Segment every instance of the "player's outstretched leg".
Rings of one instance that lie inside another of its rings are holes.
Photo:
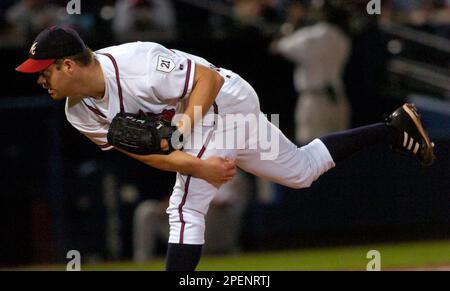
[[[430,166],[435,159],[433,149],[434,145],[430,140],[424,128],[414,105],[410,104],[404,104],[387,117],[384,123],[379,123],[331,134],[320,138],[327,148],[336,163],[342,160],[367,146],[379,143],[385,143],[391,145],[393,149],[399,150],[417,156],[423,166]]]

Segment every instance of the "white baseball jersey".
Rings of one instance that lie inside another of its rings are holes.
[[[214,67],[224,79],[224,83],[216,98],[213,106],[206,114],[204,119],[193,127],[193,134],[187,138],[183,152],[204,159],[214,156],[228,157],[236,160],[236,164],[245,171],[287,186],[297,188],[307,187],[323,173],[335,165],[326,147],[319,139],[301,148],[294,145],[261,113],[257,94],[251,86],[238,75],[228,70]],[[199,57],[176,50],[169,50],[158,44],[146,42],[137,42],[106,48],[96,52],[96,57],[101,65],[105,79],[105,94],[100,101],[89,97],[80,99],[69,97],[66,102],[66,116],[71,124],[104,150],[111,148],[106,139],[108,128],[114,116],[120,111],[119,84],[122,92],[124,112],[166,113],[183,112],[185,104],[192,90],[196,64],[212,66],[209,62]],[[170,228],[169,243],[204,244],[205,217],[209,204],[217,192],[216,188],[205,180],[178,173],[168,209]],[[197,131],[201,133],[201,147],[186,147],[187,143],[194,138]],[[236,136],[237,142],[227,143]],[[118,77],[113,62],[117,63]],[[262,152],[269,152],[263,158]],[[101,54],[110,54],[111,58]],[[271,141],[266,141],[269,134]]]
[[[95,57],[100,62],[105,79],[105,94],[101,100],[88,97],[84,98],[66,98],[66,115],[69,122],[78,130],[106,151],[112,148],[107,142],[106,137],[110,122],[120,110],[120,103],[115,69],[112,61],[104,54],[108,53],[112,55],[117,63],[123,97],[124,111],[134,113],[140,112],[159,114],[165,110],[169,112],[182,110],[182,101],[188,98],[192,89],[194,76],[195,64],[199,63],[206,66],[212,66],[207,61],[201,58],[178,51],[167,49],[159,44],[147,42],[136,42],[102,49],[96,52]]]

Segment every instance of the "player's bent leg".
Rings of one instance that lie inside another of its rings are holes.
[[[326,146],[318,139],[300,148],[286,138],[282,132],[267,120],[263,127],[267,126],[268,131],[272,137],[270,154],[260,148],[256,149],[252,149],[240,150],[236,161],[237,165],[244,170],[255,175],[285,186],[298,189],[308,187],[324,173],[335,166],[335,164]]]

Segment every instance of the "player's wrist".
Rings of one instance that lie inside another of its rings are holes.
[[[194,157],[191,162],[191,172],[190,174],[194,177],[199,178],[203,178],[203,176],[202,172],[204,168],[204,163],[201,159]]]

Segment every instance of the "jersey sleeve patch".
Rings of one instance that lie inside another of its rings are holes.
[[[165,56],[159,55],[158,58],[156,70],[167,73],[170,73],[175,67],[175,62],[171,59]]]

